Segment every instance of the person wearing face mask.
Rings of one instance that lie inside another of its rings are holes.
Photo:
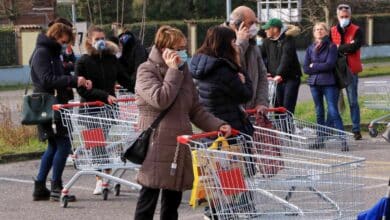
[[[106,36],[103,30],[98,27],[91,27],[88,32],[87,39],[85,46],[87,53],[82,56],[76,63],[75,72],[75,76],[82,76],[92,81],[94,86],[94,88],[90,90],[86,90],[85,88],[78,88],[77,91],[81,98],[80,102],[100,101],[112,105],[116,102],[115,91],[115,86],[117,82],[126,89],[130,89],[130,80],[116,56],[120,49],[112,42],[106,40]],[[103,181],[101,177],[96,177],[97,179],[96,186],[93,194],[98,195],[102,194],[103,188]],[[106,152],[104,147],[94,147],[92,153],[94,157],[100,157]],[[103,127],[105,134],[109,131],[110,127]],[[97,114],[92,111],[89,111],[88,114]],[[110,173],[110,170],[105,170],[106,173]]]
[[[31,73],[31,79],[35,93],[46,93],[56,95],[58,103],[65,104],[73,98],[72,88],[83,88],[88,91],[92,88],[92,83],[83,76],[74,76],[66,74],[60,57],[61,51],[61,45],[67,44],[73,40],[73,33],[70,27],[60,23],[55,23],[44,33],[39,34],[37,40],[35,49],[30,59]],[[67,130],[60,121],[55,121],[56,132],[53,130],[52,123],[42,124],[38,124],[38,134],[40,141],[47,141],[48,145],[42,157],[39,168],[38,174],[34,182],[33,201],[48,200],[58,201],[60,199],[61,191],[63,187],[62,182],[62,175],[65,167],[66,161],[71,149],[71,145]],[[46,187],[46,181],[50,170],[52,170],[51,187],[50,192]],[[74,200],[74,196],[70,199]]]
[[[351,22],[351,6],[344,4],[342,4],[337,7],[337,15],[339,23],[331,28],[331,34],[330,36],[333,43],[338,47],[338,51],[346,55],[348,65],[352,73],[353,79],[351,83],[346,88],[349,105],[350,109],[350,113],[353,126],[352,127],[352,131],[356,140],[361,140],[362,136],[360,130],[360,110],[358,102],[358,73],[362,72],[363,68],[362,66],[360,49],[363,43],[363,32],[360,27],[356,25]]]
[[[236,33],[237,40],[236,41],[239,50],[240,60],[240,64],[243,72],[245,72],[252,83],[252,87],[253,95],[250,101],[243,106],[247,109],[256,108],[258,112],[266,112],[268,105],[268,89],[267,72],[259,49],[256,43],[256,37],[258,30],[257,25],[258,21],[253,10],[245,6],[238,6],[232,13],[229,22],[229,27],[233,29]]]
[[[192,161],[190,149],[186,146],[178,146],[176,140],[177,135],[192,134],[192,124],[204,131],[215,131],[219,130],[229,135],[231,131],[231,127],[205,110],[199,101],[197,92],[187,65],[187,41],[184,35],[179,29],[168,26],[161,26],[157,32],[148,60],[138,67],[135,89],[136,101],[139,111],[139,125],[140,131],[148,128],[161,112],[169,108],[167,113],[152,134],[148,151],[145,160],[142,165],[137,176],[138,183],[142,185],[135,212],[134,220],[153,220],[154,214],[159,197],[161,192],[161,201],[160,220],[178,220],[178,209],[181,203],[183,191],[192,189],[193,181]],[[172,169],[176,151],[177,155],[176,168]]]
[[[300,33],[300,29],[293,25],[287,26],[285,27],[280,19],[272,18],[261,28],[266,31],[267,37],[264,41],[261,49],[263,57],[267,61],[266,66],[268,75],[278,82],[275,106],[278,107],[283,106],[290,112],[294,113],[297,100],[300,83],[301,69],[296,50],[294,37]]]

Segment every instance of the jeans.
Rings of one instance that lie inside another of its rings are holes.
[[[339,89],[335,86],[319,86],[310,86],[310,88],[315,105],[317,123],[321,125],[327,125],[335,128],[340,130],[344,130],[343,122],[342,121],[338,108]],[[325,118],[324,101],[323,103],[324,96],[327,103],[328,109],[328,114],[327,112],[328,117],[325,122]]]
[[[286,109],[292,113],[294,113],[297,100],[300,83],[300,78],[296,78],[298,79],[287,79],[281,83],[277,85],[276,100],[275,107],[279,107],[281,106],[286,108]]]
[[[352,132],[360,132],[360,110],[358,100],[358,75],[356,74],[352,74],[353,78],[352,83],[346,88],[349,105],[350,109],[350,113],[352,122]]]
[[[66,163],[67,158],[70,153],[71,149],[71,145],[69,137],[65,136],[62,137],[56,137],[48,139],[48,146],[42,157],[38,175],[37,177],[37,181],[46,182],[47,177],[49,172],[51,168],[53,168],[52,173],[52,182],[62,182],[62,176]]]
[[[153,220],[153,218],[160,192],[162,190],[161,202],[160,220],[178,220],[178,208],[180,205],[182,197],[182,192],[163,189],[163,190],[159,189],[155,189],[146,187],[142,187],[136,208],[134,220]]]

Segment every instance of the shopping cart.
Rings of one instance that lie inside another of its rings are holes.
[[[379,110],[383,110],[390,111],[390,81],[365,81],[363,85],[363,94],[365,99],[364,102],[365,107],[372,109]],[[380,123],[381,124],[389,125],[390,113],[383,116],[375,119],[371,121],[368,127],[369,129],[369,134],[371,137],[375,137],[379,134],[377,127]]]
[[[125,98],[134,98],[135,96],[134,94],[128,91],[128,89],[127,89],[122,86],[118,84],[116,84],[115,87],[115,94],[116,98],[122,99]]]
[[[247,110],[247,113],[252,116],[251,120],[255,126],[255,137],[257,137],[258,141],[265,141],[269,139],[279,138],[282,142],[284,146],[290,146],[299,148],[314,149],[322,149],[328,151],[348,151],[350,147],[355,146],[354,138],[352,133],[306,121],[297,118],[283,107],[279,107],[277,108],[270,108],[267,117],[272,123],[272,128],[268,127],[268,128],[256,125],[255,115],[256,111],[252,109]]]
[[[272,77],[268,77],[268,93],[269,107],[273,107],[275,106],[276,96],[277,87],[277,83]]]
[[[60,112],[62,122],[67,128],[73,150],[75,168],[79,170],[63,188],[61,198],[61,203],[62,207],[67,207],[69,190],[82,175],[95,175],[103,178],[103,198],[105,201],[108,197],[110,181],[128,186],[134,190],[138,190],[142,187],[135,183],[124,180],[116,176],[120,170],[137,170],[140,166],[130,163],[122,163],[121,158],[125,148],[138,136],[137,122],[129,120],[123,120],[116,118],[116,112],[115,108],[109,107],[102,102],[98,101],[97,102],[77,103],[58,105],[53,105],[53,110]],[[113,170],[111,175],[105,173],[100,171],[109,169]],[[120,185],[116,185],[115,189],[118,196],[119,194]]]
[[[230,145],[229,149],[208,149],[213,142],[212,138],[217,137],[219,132],[209,132],[200,134],[179,136],[177,140],[179,144],[189,147],[192,151],[196,151],[196,157],[201,175],[201,181],[206,192],[213,219],[227,219],[356,219],[357,214],[362,210],[363,202],[361,195],[363,185],[358,177],[359,167],[364,163],[365,159],[351,156],[282,146],[254,141],[248,137],[240,135],[227,139]],[[266,146],[267,149],[278,149],[280,156],[273,156],[258,154],[259,150]],[[265,166],[268,171],[272,165],[275,172],[271,175],[262,173]]]

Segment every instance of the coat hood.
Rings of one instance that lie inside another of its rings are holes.
[[[106,54],[115,55],[120,52],[120,50],[118,46],[114,43],[110,41],[105,41],[106,43],[106,48],[107,49],[103,50],[103,54]],[[99,52],[93,47],[88,47],[87,45],[86,49],[88,54],[91,55],[99,55]]]
[[[214,69],[220,66],[227,66],[233,69],[237,70],[237,68],[233,63],[226,59],[222,58],[218,58],[210,56],[203,54],[196,54],[191,60],[191,62],[189,66],[190,70],[191,73],[194,79],[201,79],[206,77],[210,74],[212,74]]]
[[[46,36],[45,34],[41,33],[40,35],[39,33],[37,40],[37,44],[36,42],[37,47],[41,47],[48,48],[53,54],[54,55],[59,55],[61,54],[61,50],[62,48],[60,44],[54,40]]]
[[[297,36],[301,33],[301,31],[300,27],[293,25],[290,24],[286,25],[286,27],[285,32],[286,36],[296,37]]]

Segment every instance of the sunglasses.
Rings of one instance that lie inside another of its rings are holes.
[[[348,6],[340,6],[339,5],[338,10],[348,10],[351,8]]]

